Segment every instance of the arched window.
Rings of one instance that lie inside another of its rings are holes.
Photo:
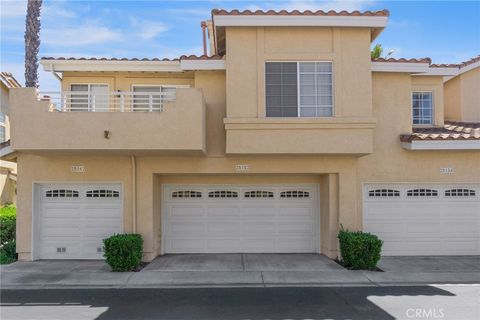
[[[211,198],[238,198],[238,192],[225,190],[220,190],[216,191],[212,191],[208,193],[208,197]]]
[[[309,198],[310,195],[309,192],[305,191],[293,190],[289,191],[283,191],[280,193],[280,197],[283,198]]]
[[[79,192],[74,190],[64,189],[56,189],[54,190],[50,190],[46,191],[45,196],[45,197],[50,198],[78,198],[79,196]]]
[[[450,189],[445,191],[445,196],[448,197],[472,197],[476,195],[476,194],[475,190],[467,189],[463,189],[459,188],[457,189]]]
[[[247,198],[272,198],[274,197],[274,193],[270,191],[254,190],[256,191],[248,191],[244,193],[244,197]]]
[[[86,193],[86,197],[89,198],[118,198],[119,196],[119,192],[117,191],[105,189],[96,189],[98,190],[94,190],[88,191]]]
[[[198,191],[184,190],[180,190],[182,191],[176,191],[172,192],[172,198],[200,198],[202,197],[202,193]]]
[[[400,196],[400,192],[399,190],[389,189],[376,189],[372,190],[369,190],[369,194],[368,192],[369,197],[398,197]]]
[[[421,188],[423,189],[412,189],[407,191],[407,197],[433,197],[438,196],[438,191],[433,189],[425,189]]]

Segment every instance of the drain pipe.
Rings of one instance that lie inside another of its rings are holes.
[[[136,159],[134,155],[131,156],[132,176],[132,232],[135,233],[137,232],[137,224],[136,203]]]
[[[201,24],[203,40],[203,53],[206,57],[207,56],[207,52],[206,35],[206,31],[207,25],[206,21],[202,21]]]

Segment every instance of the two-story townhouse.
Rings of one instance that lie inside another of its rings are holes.
[[[0,87],[1,85],[0,102],[0,156],[2,159],[0,162],[0,206],[16,203],[16,163],[8,160],[6,158],[11,151],[10,144],[10,136],[9,93],[10,89],[21,87],[20,83],[16,80],[12,74],[8,72],[0,72]]]
[[[33,88],[12,90],[12,147],[15,151],[19,167],[18,190],[17,250],[21,259],[102,259],[102,238],[117,232],[138,232],[144,237],[144,261],[166,253],[214,253],[253,252],[267,253],[316,252],[332,257],[338,257],[337,233],[340,227],[371,231],[384,239],[384,255],[480,254],[480,135],[477,123],[452,124],[445,122],[444,77],[457,75],[460,68],[431,65],[430,59],[370,60],[370,44],[387,25],[388,12],[236,11],[214,10],[208,25],[212,56],[183,56],[177,59],[42,58],[41,65],[61,81],[62,93],[37,94]]]

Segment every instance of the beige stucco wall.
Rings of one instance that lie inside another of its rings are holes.
[[[445,99],[445,117],[447,120],[471,122],[476,122],[480,121],[480,96],[479,92],[480,84],[480,67],[476,68],[461,74],[449,80],[444,83]]]
[[[103,151],[107,150],[120,152],[129,150],[138,151],[147,150],[161,152],[190,152],[205,153],[205,142],[206,118],[204,97],[201,89],[190,88],[177,90],[175,101],[165,102],[163,112],[49,112],[49,101],[36,101],[36,96],[33,88],[11,89],[11,96],[12,148],[16,150],[94,150]],[[110,138],[103,137],[105,130],[110,132]]]
[[[460,77],[457,76],[444,83],[445,120],[451,120],[453,121],[462,119],[461,98],[461,82]]]
[[[308,27],[287,28],[283,27],[226,27],[227,47],[226,65],[227,71],[227,118],[238,118],[265,117],[265,89],[264,70],[266,61],[332,61],[334,73],[334,112],[337,117],[363,117],[367,118],[371,116],[370,38],[370,30],[366,28],[330,28]]]
[[[169,183],[202,184],[214,183],[223,184],[288,184],[311,183],[320,184],[320,199],[322,211],[321,222],[322,252],[333,257],[337,254],[336,236],[340,222],[347,228],[358,229],[362,220],[357,211],[356,187],[356,158],[327,156],[323,157],[291,156],[280,156],[273,161],[268,157],[221,157],[213,156],[167,156],[135,156],[136,196],[135,200],[136,224],[136,232],[142,234],[144,241],[144,260],[151,260],[160,253],[161,243],[161,185]],[[130,156],[103,156],[83,154],[73,155],[46,154],[40,155],[21,153],[18,158],[19,170],[18,190],[17,248],[21,260],[31,260],[32,245],[32,214],[36,214],[32,205],[33,187],[34,183],[69,183],[118,182],[122,184],[124,200],[124,232],[133,232],[133,201],[132,160]],[[235,164],[248,164],[251,169],[246,173],[235,172]],[[72,173],[69,168],[73,165],[84,165],[86,173]]]
[[[360,158],[358,162],[358,187],[359,211],[361,211],[361,193],[362,183],[396,183],[478,183],[480,179],[480,152],[475,150],[469,151],[409,151],[402,148],[399,138],[399,134],[411,132],[411,95],[412,81],[409,75],[394,73],[373,73],[373,108],[374,116],[377,120],[374,137],[374,153]],[[451,167],[455,170],[453,174],[440,174],[440,167]]]

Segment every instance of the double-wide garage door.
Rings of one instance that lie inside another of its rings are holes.
[[[364,229],[379,236],[384,241],[383,250],[383,255],[480,255],[480,184],[450,185],[371,184],[364,186],[364,200],[363,218]]]
[[[34,241],[37,259],[103,259],[103,239],[115,233],[121,233],[123,229],[122,218],[122,197],[120,185],[114,184],[103,185],[63,184],[46,184],[36,186],[37,212],[34,220],[35,232],[34,237],[39,241]]]
[[[244,186],[222,185],[166,185],[163,194],[164,203],[163,228],[165,253],[220,253],[249,252],[317,252],[318,236],[318,229],[317,190],[316,186],[278,186],[266,185]]]

